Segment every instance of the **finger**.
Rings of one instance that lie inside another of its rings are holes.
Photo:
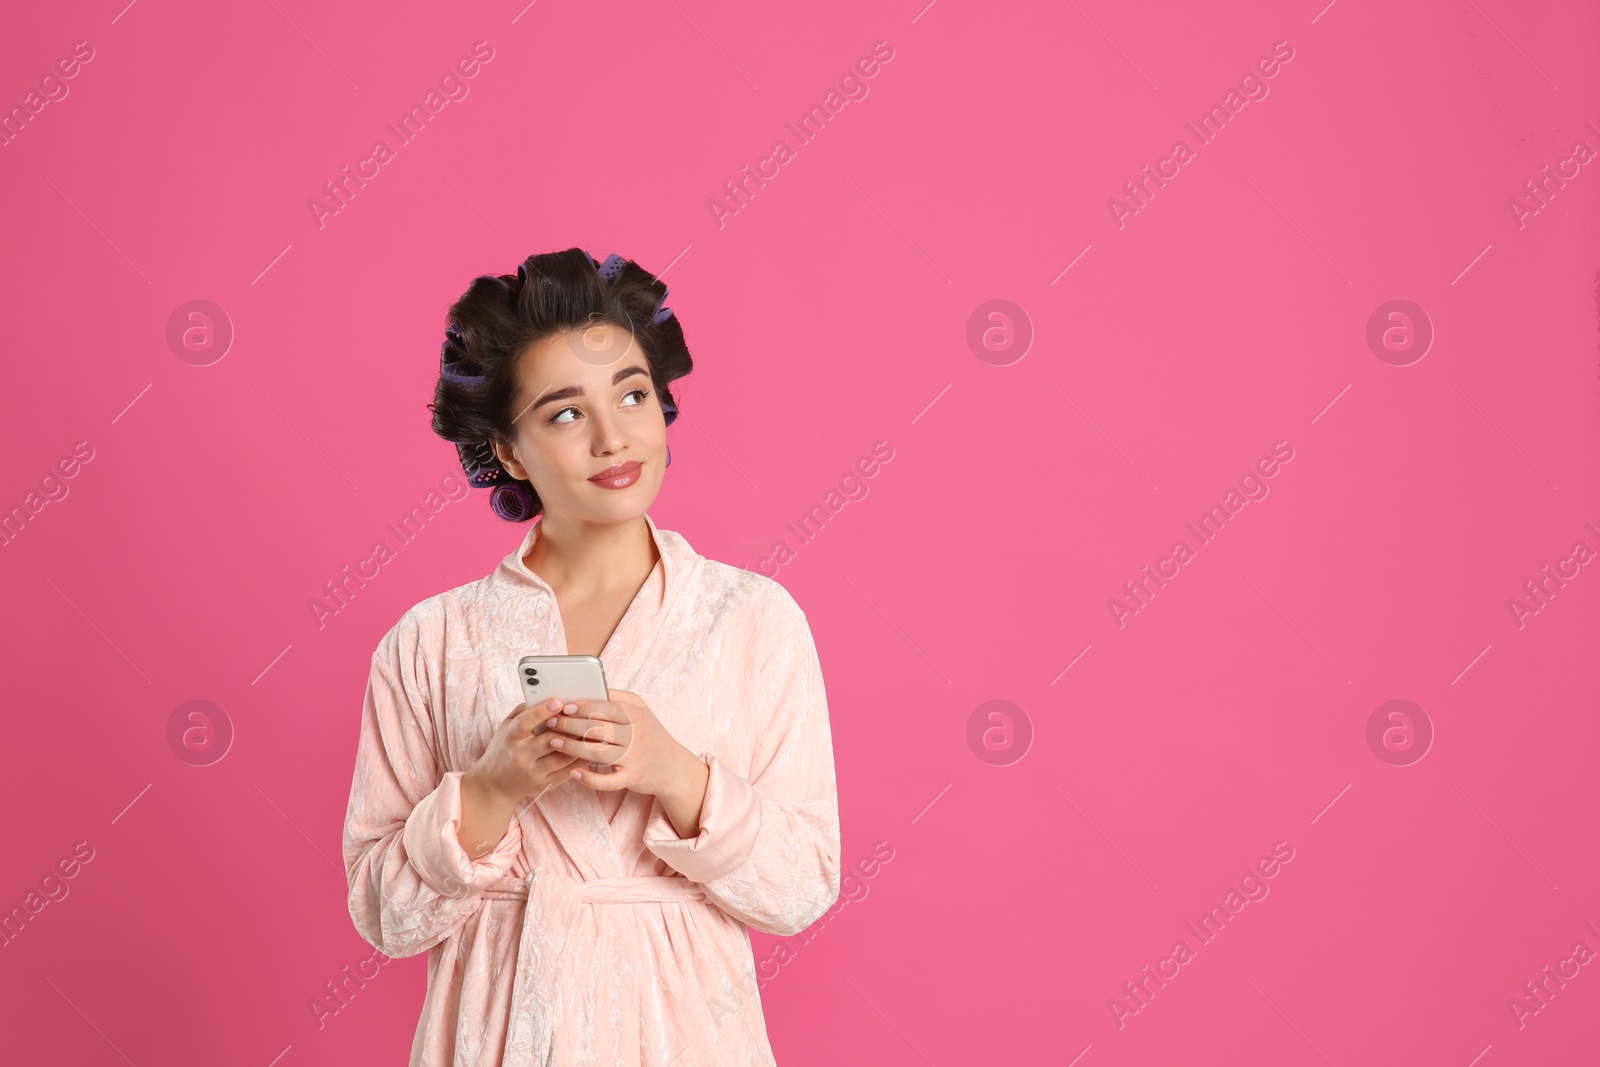
[[[579,759],[589,762],[612,764],[622,757],[625,751],[624,746],[578,740],[562,735],[558,736],[552,731],[550,744],[552,748],[570,754]]]
[[[594,771],[585,766],[574,766],[568,773],[571,778],[581,784],[600,791],[615,791],[628,788],[628,776],[617,772],[602,774]]]
[[[576,757],[557,751],[552,751],[534,760],[534,768],[538,773],[547,775],[553,773],[566,765],[578,762]]]
[[[585,742],[593,746],[604,746],[608,750],[617,753],[599,762],[616,763],[625,757],[631,747],[632,737],[632,726],[626,723],[618,724],[600,723],[596,720],[576,720],[563,727],[563,741]],[[587,728],[582,727],[587,722]]]
[[[566,753],[581,761],[601,763],[615,763],[625,752],[622,746],[580,740],[552,733],[550,744],[552,749]]]
[[[617,750],[620,754],[608,761],[614,763],[625,757],[631,747],[632,735],[632,727],[626,724],[607,725],[603,737],[585,735],[580,740],[592,743],[602,743]]]
[[[560,735],[548,728],[539,733],[528,733],[511,739],[511,743],[516,750],[524,749],[533,754],[531,758],[539,758],[552,751],[550,741]]]
[[[552,728],[566,736],[581,740],[602,743],[611,743],[615,731],[626,728],[623,724],[616,724],[603,720],[566,715],[561,715],[543,721],[547,724],[554,723]]]
[[[625,750],[631,745],[632,727],[627,723],[611,723],[594,719],[584,719],[558,715],[552,721],[556,724],[553,728],[566,737],[595,744],[617,745]]]
[[[569,716],[618,723],[627,723],[633,720],[624,705],[611,701],[584,701],[578,703],[573,711],[566,712]],[[570,703],[567,707],[573,707]]]
[[[525,703],[519,705],[506,719],[506,723],[510,724],[508,728],[521,733],[541,733],[539,726],[545,717],[554,712],[549,705],[555,705],[555,710],[559,710],[560,700],[552,699],[531,707]]]

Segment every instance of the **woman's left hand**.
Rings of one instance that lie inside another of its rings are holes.
[[[608,688],[608,700],[569,702],[561,713],[543,721],[562,737],[551,739],[552,747],[588,762],[586,767],[572,767],[572,776],[592,788],[609,791],[625,789],[652,795],[675,792],[696,765],[705,765],[671,735],[638,694]]]

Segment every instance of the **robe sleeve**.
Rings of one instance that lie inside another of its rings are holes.
[[[362,937],[392,959],[416,955],[449,937],[482,903],[480,891],[506,875],[521,846],[521,823],[514,817],[497,847],[474,863],[456,839],[461,817],[460,772],[441,773],[433,711],[425,670],[418,670],[418,628],[403,620],[380,643],[373,655],[362,715],[357,757],[343,834],[343,853],[349,885],[348,909]]]
[[[708,900],[757,931],[787,937],[804,930],[836,901],[840,884],[840,838],[834,761],[824,684],[814,640],[802,610],[784,590],[758,668],[755,706],[751,708],[753,741],[750,773],[747,779],[711,752],[701,754],[710,771],[697,836],[682,840],[656,796],[644,834],[646,847],[679,873],[700,884]]]

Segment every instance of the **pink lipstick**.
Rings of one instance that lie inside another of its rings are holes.
[[[620,489],[634,484],[638,479],[642,468],[640,463],[635,460],[606,469],[588,479],[598,486],[609,489]]]

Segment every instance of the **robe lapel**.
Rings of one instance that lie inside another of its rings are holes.
[[[654,603],[654,596],[633,602],[601,656],[609,687],[638,693],[650,703],[644,688],[664,676],[666,666],[682,655],[667,635],[690,634],[689,644],[697,640],[689,623],[700,597],[694,587],[703,577],[698,556],[679,533],[660,530],[649,515],[645,515],[660,556],[662,601]],[[571,781],[547,791],[518,817],[532,821],[535,806],[584,879],[626,876],[622,856],[595,790]],[[495,609],[488,613],[502,642],[512,650],[527,647],[532,633],[544,634],[542,646],[557,655],[566,651],[553,591],[522,562],[539,533],[535,523],[518,548],[506,557],[492,577],[488,595]],[[671,725],[678,716],[668,712],[663,721]],[[533,840],[531,822],[523,826]]]

